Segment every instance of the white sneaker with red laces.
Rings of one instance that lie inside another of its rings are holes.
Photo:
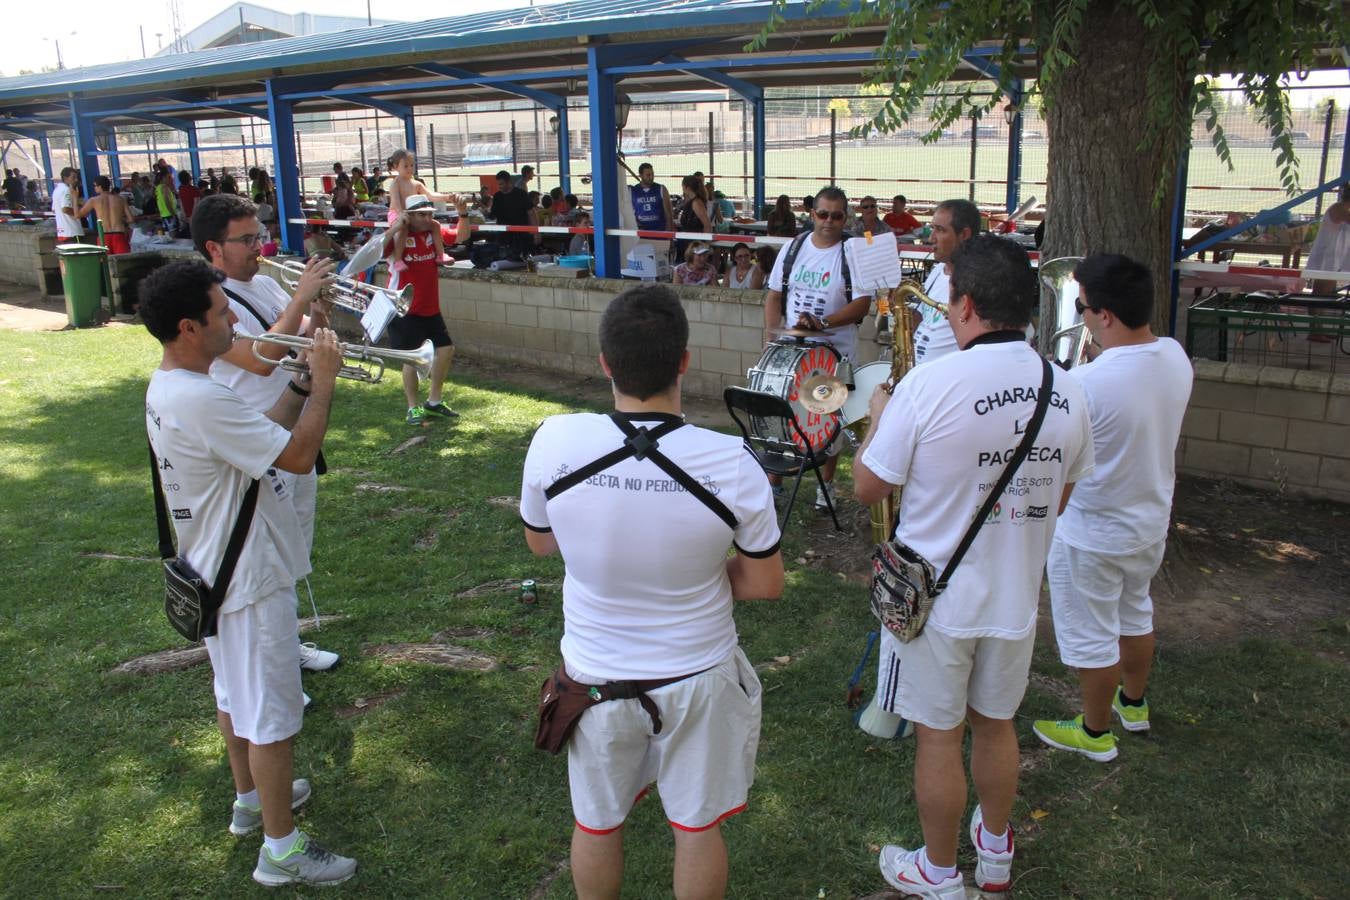
[[[907,850],[901,846],[887,844],[882,848],[879,859],[881,873],[888,884],[906,896],[926,898],[933,900],[965,900],[966,895],[963,875],[958,871],[953,875],[935,882],[930,880],[921,870],[919,862],[923,849]]]
[[[992,893],[1007,891],[1011,885],[1010,873],[1014,854],[1014,843],[1010,827],[1007,836],[1007,849],[1002,852],[996,852],[986,849],[985,844],[989,835],[983,824],[981,807],[977,805],[971,819],[969,831],[971,842],[976,851],[978,860],[975,872],[975,883],[980,890]]]

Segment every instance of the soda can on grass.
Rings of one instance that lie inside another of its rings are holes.
[[[536,581],[533,579],[524,579],[520,585],[520,593],[519,598],[522,603],[529,604],[535,604],[538,598]]]

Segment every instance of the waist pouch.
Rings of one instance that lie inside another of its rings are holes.
[[[541,685],[538,724],[534,743],[536,748],[554,754],[559,753],[566,744],[584,712],[598,703],[614,700],[637,699],[652,721],[654,733],[659,734],[663,728],[658,708],[646,692],[693,677],[708,670],[668,678],[609,682],[597,685],[583,684],[570,677],[565,670],[565,665],[561,664]]]

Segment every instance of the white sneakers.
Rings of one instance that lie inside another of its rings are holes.
[[[921,871],[918,861],[923,849],[907,850],[896,845],[887,844],[881,849],[879,867],[886,882],[906,896],[926,898],[930,900],[967,900],[963,875],[958,871],[953,876],[933,882]]]
[[[966,892],[963,876],[959,871],[949,877],[933,882],[918,863],[924,848],[909,850],[899,846],[888,844],[883,847],[879,859],[880,870],[887,883],[907,896],[930,898],[934,900],[964,900]],[[974,881],[978,890],[990,893],[1007,892],[1011,886],[1011,869],[1015,853],[1012,834],[1009,830],[1007,850],[999,852],[986,849],[988,834],[983,825],[982,810],[977,803],[970,822],[970,839],[977,856]]]
[[[1007,835],[1007,851],[996,852],[985,849],[983,839],[988,836],[983,824],[981,807],[977,804],[971,819],[969,830],[971,842],[976,851],[978,860],[975,872],[975,883],[980,890],[993,893],[1007,891],[1011,885],[1011,868],[1014,855],[1013,837],[1010,828]]]
[[[302,669],[310,671],[326,671],[337,665],[340,659],[339,654],[320,649],[312,642],[300,642],[299,647],[300,665]]]

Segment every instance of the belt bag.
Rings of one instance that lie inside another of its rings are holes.
[[[637,699],[652,721],[654,734],[659,734],[663,728],[659,710],[654,701],[647,695],[648,691],[690,678],[707,670],[669,678],[612,682],[596,685],[589,685],[574,680],[566,673],[565,665],[561,665],[543,683],[540,694],[539,717],[535,740],[535,747],[553,754],[558,754],[570,738],[584,712],[598,703],[614,700]]]
[[[218,611],[222,604],[251,524],[257,500],[259,481],[255,479],[247,490],[213,586],[209,584],[183,559],[177,556],[172,541],[157,460],[151,446],[150,455],[161,554],[165,578],[165,612],[170,624],[178,633],[191,642],[198,642],[215,634]]]
[[[1029,453],[1045,417],[1053,384],[1051,364],[1042,358],[1043,378],[1034,414],[1016,451],[963,537],[955,552],[940,576],[936,575],[934,566],[912,547],[893,539],[877,545],[872,555],[873,576],[870,595],[871,612],[900,642],[907,643],[920,636],[936,599],[945,589],[951,577],[1021,463]]]

